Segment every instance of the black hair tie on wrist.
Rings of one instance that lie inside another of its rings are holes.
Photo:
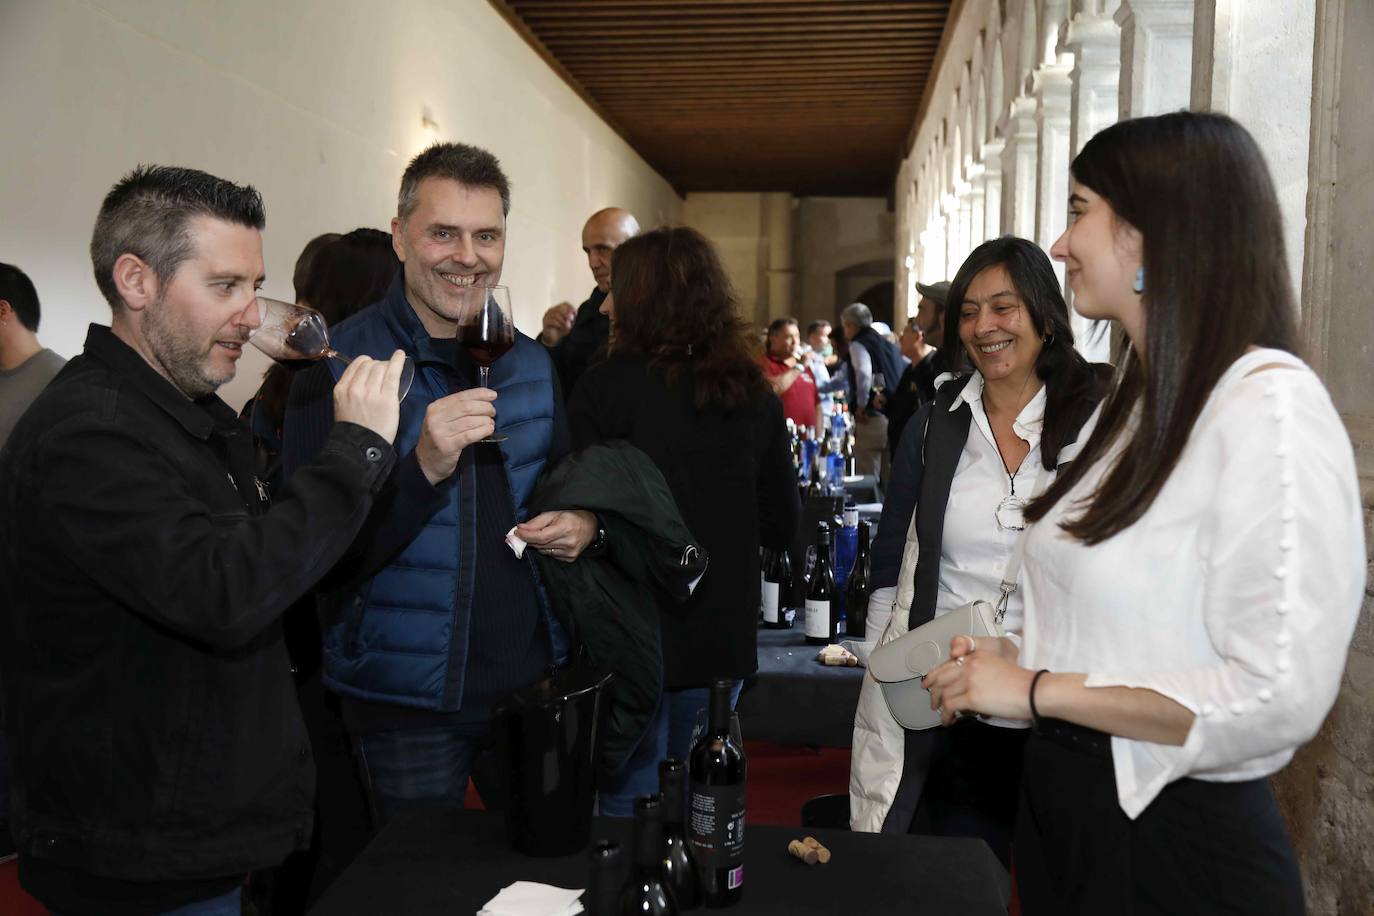
[[[1048,669],[1040,669],[1034,675],[1030,685],[1028,698],[1031,715],[1031,724],[1032,732],[1037,735],[1041,734],[1041,725],[1040,718],[1035,701],[1035,692],[1038,682],[1043,675],[1049,673]]]

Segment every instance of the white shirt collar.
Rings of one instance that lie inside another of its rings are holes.
[[[1047,397],[1046,387],[1042,384],[1039,390],[1019,413],[1013,424],[1013,429],[1017,436],[1034,446],[1038,443],[1042,428]],[[980,372],[975,371],[970,374],[968,382],[949,408],[951,413],[967,403],[981,425],[986,425],[986,417],[982,402],[984,379]],[[934,381],[937,389],[946,382],[957,377],[952,373],[944,373]]]

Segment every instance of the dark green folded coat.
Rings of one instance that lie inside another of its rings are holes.
[[[708,556],[684,523],[664,477],[649,457],[628,442],[612,441],[588,447],[569,456],[544,473],[529,503],[532,514],[559,509],[583,509],[596,513],[607,533],[607,547],[569,564],[537,554],[540,573],[554,607],[588,662],[613,671],[609,716],[602,744],[601,762],[609,771],[619,767],[642,738],[664,687],[659,617],[660,607],[685,601],[707,568]]]

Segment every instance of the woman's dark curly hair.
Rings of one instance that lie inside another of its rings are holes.
[[[695,407],[733,408],[770,393],[758,363],[754,329],[740,317],[730,281],[713,245],[694,229],[664,227],[633,237],[616,248],[612,262],[613,324],[609,349],[611,356],[639,355],[648,357],[652,366],[663,374],[669,384],[690,386]]]

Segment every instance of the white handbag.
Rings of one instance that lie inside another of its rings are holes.
[[[941,725],[941,713],[930,706],[930,695],[921,682],[923,676],[948,660],[950,643],[955,636],[1000,637],[1005,635],[1001,627],[1011,595],[1017,590],[1028,524],[1019,534],[1000,584],[1000,598],[996,607],[984,600],[972,601],[930,621],[873,650],[868,659],[868,668],[878,683],[892,715],[904,728],[915,730],[929,729]],[[1032,493],[1038,495],[1045,481],[1046,473],[1042,467]]]

